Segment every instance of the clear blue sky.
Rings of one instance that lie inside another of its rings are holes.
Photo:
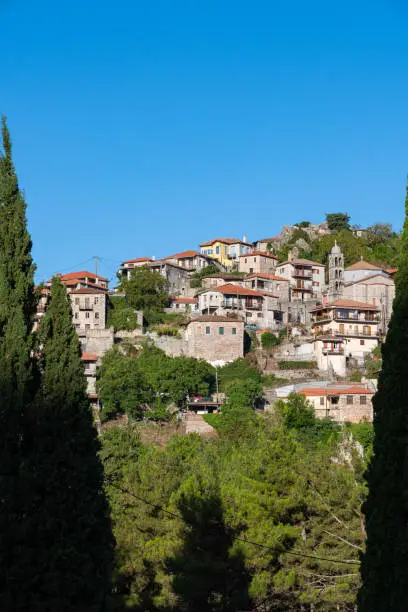
[[[199,0],[134,0],[110,2],[91,0],[0,0],[0,112],[8,116],[20,182],[26,193],[39,280],[59,271],[69,271],[95,254],[101,256],[101,272],[112,278],[118,261],[139,256],[162,256],[193,247],[215,236],[247,236],[251,240],[275,235],[283,225],[306,219],[319,223],[326,212],[348,211],[354,223],[365,225],[383,220],[401,227],[408,158],[408,8],[406,0],[281,1]]]

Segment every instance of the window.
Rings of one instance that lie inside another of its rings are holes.
[[[346,401],[347,405],[349,405],[353,404],[353,396],[351,395],[347,395]]]
[[[224,246],[224,254],[227,254],[228,252],[228,247],[226,246]]]
[[[85,329],[90,329],[90,324],[85,324]]]
[[[219,335],[223,335],[224,333],[224,327],[219,327],[218,331]]]
[[[176,310],[177,309],[179,308],[179,304],[177,302],[175,305]]]
[[[360,396],[360,404],[365,405],[367,404],[367,397],[365,396]]]
[[[76,319],[78,319],[78,312],[75,312],[74,317]]]
[[[365,340],[364,339],[360,339],[360,345],[363,346],[365,345]]]
[[[99,298],[97,297],[94,298],[94,303],[95,305],[98,304]]]
[[[256,257],[254,257],[254,264],[256,261]]]
[[[260,318],[262,317],[262,313],[257,313],[257,317]]]
[[[324,397],[320,397],[320,405],[324,405]]]
[[[79,298],[75,298],[75,305],[79,305]]]
[[[245,265],[247,262],[247,258],[245,258]]]
[[[216,254],[219,254],[220,250],[220,248],[218,245],[216,248]]]
[[[95,319],[99,319],[99,314],[97,311],[95,314]]]
[[[206,335],[210,335],[210,327],[207,326],[206,329]]]
[[[90,313],[88,312],[85,313],[85,318],[89,319],[90,317]]]
[[[249,270],[250,274],[252,274],[254,270],[253,269],[251,266]]]
[[[237,331],[237,329],[236,328],[232,328],[232,335],[236,335]]]
[[[90,300],[89,298],[85,298],[85,308],[90,308]]]

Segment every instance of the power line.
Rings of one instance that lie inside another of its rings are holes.
[[[278,551],[273,547],[240,537],[229,534],[231,539],[255,546],[259,548],[273,551],[275,553],[286,554],[335,563],[356,565],[360,565],[360,562],[356,560],[342,560],[306,554],[299,551],[290,551],[286,550]],[[110,485],[123,493],[127,494],[144,503],[161,511],[169,516],[183,520],[183,517],[179,514],[170,511],[166,509],[161,505],[150,502],[144,498],[134,493],[115,484],[111,479],[107,479]],[[228,527],[229,526],[222,523],[216,522],[212,524],[224,527]]]

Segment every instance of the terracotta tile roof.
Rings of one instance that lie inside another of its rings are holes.
[[[154,260],[152,258],[144,257],[134,259],[126,260],[121,264],[123,265],[127,263],[135,263],[150,262]]]
[[[263,294],[257,291],[236,285],[229,284],[225,284],[220,286],[211,288],[205,291],[216,291],[220,292],[224,294],[239,295],[261,297],[263,297]]]
[[[383,270],[382,266],[377,266],[370,263],[364,260],[361,260],[344,269],[347,271],[360,270]]]
[[[361,309],[368,310],[377,311],[379,310],[375,305],[362,302],[344,299],[340,299],[333,302],[328,303],[324,305],[318,306],[312,309],[311,308],[311,312],[317,311],[325,309],[329,309],[334,307],[355,309],[357,310]]]
[[[230,245],[235,244],[242,244],[246,245],[251,246],[251,243],[245,242],[239,239],[235,238],[215,238],[215,239],[205,242],[202,243],[198,246],[202,247],[206,246],[210,246],[216,242],[218,242]]]
[[[213,273],[215,274],[210,274],[202,278],[208,279],[206,278],[212,278],[216,279],[219,278],[223,280],[235,280],[239,281],[243,280],[244,276],[244,273],[230,274],[232,273]]]
[[[198,256],[204,256],[205,258],[205,255],[194,250],[188,250],[186,251],[174,254],[164,258],[162,259],[169,259],[173,258],[178,259],[190,258]]]
[[[324,264],[323,264],[306,259],[302,258],[294,258],[294,259],[281,262],[278,263],[278,266],[280,266],[288,264],[308,266],[312,266],[325,267]]]
[[[277,260],[277,257],[274,255],[266,251],[255,251],[255,250],[248,253],[241,254],[240,257],[260,256],[270,258],[276,260]]]
[[[348,395],[372,395],[375,393],[371,390],[363,387],[351,386],[353,387],[338,388],[336,389],[319,387],[303,388],[297,391],[298,394],[304,395],[308,397],[317,396],[329,396]]]
[[[270,280],[283,281],[289,282],[289,279],[276,275],[265,273],[253,273],[245,277],[248,279],[257,277],[258,278],[266,279]]]
[[[61,280],[67,280],[74,279],[78,278],[82,280],[86,278],[97,278],[102,281],[108,282],[108,279],[101,276],[91,272],[87,271],[77,271],[79,272],[74,272],[62,275],[60,276]]]
[[[179,297],[174,297],[176,298],[171,298],[171,300],[169,301],[176,303],[183,303],[188,304],[192,303],[196,303],[199,301],[195,298]]]
[[[101,294],[106,295],[106,291],[102,289],[96,288],[84,287],[79,289],[71,291],[69,295],[73,295],[90,294],[94,295],[97,294]]]
[[[387,270],[386,271],[389,275],[393,275],[397,273],[399,268],[395,267]]]
[[[199,317],[196,317],[189,322],[188,325],[192,323],[207,322],[228,322],[240,324],[243,324],[243,320],[240,318],[236,318],[218,315],[203,315]]]
[[[82,361],[93,361],[93,362],[97,361],[98,357],[97,354],[89,352],[83,352],[81,357]]]

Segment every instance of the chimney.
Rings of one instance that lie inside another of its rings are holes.
[[[247,242],[247,235],[245,234],[244,233],[242,241],[245,243]]]
[[[156,257],[154,255],[152,256],[151,257],[152,261],[155,261]]]

